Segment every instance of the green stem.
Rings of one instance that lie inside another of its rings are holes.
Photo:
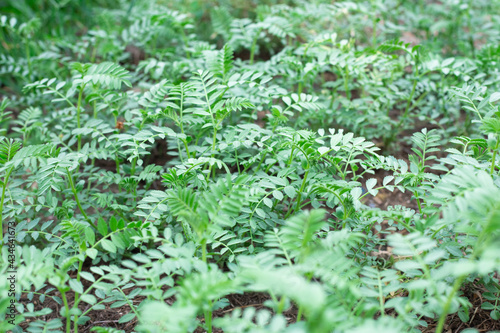
[[[58,288],[59,292],[61,293],[65,309],[66,325],[66,333],[71,333],[71,322],[69,305],[67,300],[66,293],[60,288]]]
[[[213,134],[212,152],[212,159],[215,155],[215,149],[216,141],[217,129],[215,126]],[[218,124],[217,125],[218,127]]]
[[[384,317],[385,315],[384,307],[385,299],[383,292],[382,283],[381,278],[378,278],[379,299],[380,313],[381,317]]]
[[[135,174],[136,166],[138,158],[139,157],[135,157],[132,162],[131,167],[130,173],[132,177]]]
[[[347,64],[345,67],[344,76],[344,88],[347,99],[351,100],[351,94],[348,86],[349,72]]]
[[[347,173],[347,169],[351,161],[352,153],[353,155],[353,150],[351,150],[348,157],[346,164],[344,168],[344,171],[342,173],[342,180],[345,180],[346,178]]]
[[[300,322],[301,320],[303,309],[302,305],[301,307],[300,305],[298,310],[296,322]]]
[[[411,232],[417,232],[417,229],[416,229],[408,224],[408,223],[404,221],[404,217],[400,220],[396,220],[397,223],[403,225],[406,229],[407,230]]]
[[[471,55],[474,60],[476,57],[474,41],[473,35],[472,31],[474,26],[472,23],[472,19],[471,17],[470,10],[467,10],[466,17],[467,15],[468,22],[467,27],[469,31],[468,41],[471,49]]]
[[[80,272],[82,271],[83,264],[83,260],[80,260],[77,275],[77,281],[80,282],[81,280]],[[79,315],[75,314],[74,327],[74,333],[78,333],[78,316]],[[79,299],[79,293],[75,292],[74,306],[77,306]]]
[[[91,220],[89,218],[86,214],[85,211],[81,205],[76,188],[75,187],[74,182],[68,168],[66,168],[68,178],[70,186],[75,198],[75,200],[80,211],[86,220],[91,224],[92,224]]]
[[[30,55],[29,44],[27,40],[24,41],[25,45],[25,48],[27,60],[28,70],[29,77],[31,80],[32,72],[32,68],[31,59]]]
[[[48,236],[56,238],[60,240],[61,242],[68,243],[68,241],[67,240],[52,233],[45,232],[41,231],[31,230],[26,230],[22,232],[29,233],[35,233],[35,232],[42,235],[48,235]],[[51,208],[52,207],[46,206],[43,207]]]
[[[440,316],[436,329],[435,333],[441,333],[443,329],[453,298],[460,288],[467,275],[463,274],[456,279],[451,292],[446,301],[443,307],[443,311]],[[468,261],[472,262],[478,257],[482,250],[482,249],[488,241],[488,236],[492,237],[489,232],[492,223],[496,222],[495,218],[491,218],[487,224],[483,229],[478,237],[476,242],[476,246],[474,246],[474,250]]]
[[[414,193],[417,204],[418,205],[419,213],[422,214],[422,211],[420,199],[419,199],[417,191],[419,190],[415,191],[415,193]]]
[[[278,305],[277,310],[277,314],[282,314],[282,312],[283,312],[286,300],[286,296],[282,296]]]
[[[77,107],[77,128],[80,129],[81,127],[81,122],[80,118],[81,114],[81,103],[83,92],[85,85],[83,85],[80,90],[78,98]],[[82,150],[81,149],[81,134],[78,134],[78,151]]]
[[[254,38],[252,42],[250,53],[250,57],[249,61],[250,65],[252,65],[254,61],[254,56],[256,48],[256,43],[257,45],[258,38],[262,29],[263,28],[260,28]]]
[[[184,89],[181,89],[180,108],[179,112],[180,118],[179,116],[178,124],[180,128],[182,134],[185,135],[183,125],[183,116],[184,104],[183,106],[184,100]],[[190,156],[188,145],[186,139],[182,139],[183,142],[186,150],[187,157],[189,160]]]
[[[186,54],[186,58],[189,59],[190,59],[190,54],[188,50],[188,39],[184,31],[184,27],[182,26],[180,26],[180,29],[179,29],[181,37],[184,43],[184,50]]]
[[[55,94],[59,96],[63,100],[67,102],[71,107],[76,108],[76,107],[69,99],[69,98],[64,95],[60,92],[49,86],[47,86],[45,85],[44,87],[51,91]]]
[[[96,39],[93,50],[92,51],[91,56],[90,63],[94,63],[95,61],[96,56],[97,52],[99,39],[97,37]]]
[[[377,23],[377,19],[375,10],[373,2],[372,3],[373,16],[372,23],[372,48],[375,48],[376,46],[376,41]]]
[[[10,175],[14,168],[15,167],[11,167],[4,178],[3,183],[2,196],[1,194],[0,205],[0,243],[3,242],[3,209],[5,197],[6,190]]]
[[[187,159],[190,159],[190,155],[188,145],[186,140],[184,139],[182,139],[184,146],[186,150]]]
[[[495,151],[494,150],[492,158],[492,162],[491,166],[490,175],[493,175],[495,167],[495,161],[497,152]]]
[[[237,169],[238,170],[238,174],[241,174],[240,166],[239,162],[237,149],[235,149],[235,157]]]
[[[213,112],[208,94],[205,82],[200,78],[200,79],[203,85],[205,99],[208,107],[212,122],[212,126],[214,127],[213,141],[212,148],[212,157],[214,157],[215,145],[216,141],[217,125]]]
[[[202,261],[205,263],[207,263],[207,249],[206,242],[205,239],[202,243]]]
[[[119,158],[117,153],[115,159],[116,168],[116,172],[119,176],[120,172],[120,163]]]
[[[497,143],[495,148],[493,152],[491,165],[490,174],[490,175],[494,175],[493,174],[495,170],[495,167],[497,151],[499,147],[500,143],[500,139],[497,139]],[[1,212],[1,207],[0,209],[0,214]],[[2,201],[3,203],[3,199],[2,197]]]
[[[459,289],[460,289],[461,285],[466,277],[466,275],[462,275],[457,279],[456,279],[451,292],[446,302],[443,307],[443,311],[439,319],[436,329],[435,333],[442,333],[446,318],[454,296]]]
[[[303,305],[298,305],[298,310],[296,322],[300,322],[301,318],[302,318],[302,314],[304,310],[303,307]],[[307,277],[307,281],[310,282],[312,280],[313,274],[309,272],[309,273],[306,274]]]
[[[414,57],[415,67],[415,77],[413,83],[412,90],[407,101],[407,104],[404,112],[401,118],[392,131],[392,133],[389,139],[388,138],[388,143],[391,143],[395,138],[401,126],[408,116],[408,115],[413,97],[415,93],[416,87],[418,80],[421,76],[419,73],[418,66],[418,58],[412,55]]]
[[[443,225],[435,231],[432,235],[432,236],[430,237],[434,239],[439,231],[440,231],[446,227],[447,227],[447,225]]]
[[[258,165],[257,166],[254,171],[254,174],[256,174],[259,170],[264,160],[267,155],[268,151],[266,150],[260,160]],[[247,168],[246,167],[244,171],[246,171]]]
[[[302,193],[305,189],[307,179],[309,172],[309,168],[308,168],[305,173],[304,176],[297,198],[296,206],[294,210],[296,212],[300,209],[300,205],[301,201]],[[292,210],[290,209],[287,214],[285,218],[287,218],[292,212]]]
[[[206,310],[204,315],[205,319],[205,322],[207,330],[208,333],[212,333],[212,311],[210,310]],[[211,300],[209,303],[210,307],[211,307],[212,303]]]
[[[292,147],[290,156],[288,161],[288,165],[290,166],[293,158],[295,147]]]
[[[87,191],[89,192],[91,189],[92,182],[89,177],[88,182]],[[94,167],[95,163],[95,158],[92,158],[91,165],[92,169]]]
[[[412,90],[408,99],[406,108],[400,121],[398,124],[398,128],[406,118],[408,114],[410,108],[411,102],[413,98],[416,88],[417,82],[417,78],[416,78],[413,83]]]
[[[298,210],[300,205],[302,193],[305,189],[306,184],[308,175],[310,170],[308,167],[308,170],[305,172],[304,177],[302,182],[301,187],[299,191],[297,201],[296,210]]]
[[[332,109],[333,107],[334,102],[336,93],[336,90],[334,89],[332,89],[331,96],[330,100],[329,109]]]
[[[128,299],[126,295],[120,287],[117,287],[117,288],[122,295],[129,306],[136,316],[138,318],[140,318],[139,314],[135,308],[132,302]]]

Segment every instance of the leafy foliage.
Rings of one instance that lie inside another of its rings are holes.
[[[471,294],[481,294],[482,307],[494,321],[500,319],[498,270],[500,266],[500,139],[499,22],[500,1],[316,1],[259,2],[149,1],[8,1],[0,18],[0,89],[4,97],[0,102],[0,281],[0,332],[67,332],[90,329],[95,332],[123,332],[118,328],[99,326],[92,317],[98,311],[121,308],[117,325],[134,325],[136,332],[192,332],[196,330],[234,332],[415,332],[434,320],[437,333],[442,331],[453,313],[470,327]],[[235,295],[256,295],[266,299],[256,307],[233,303]],[[12,293],[6,278],[14,264],[18,288]],[[14,325],[7,321],[11,299],[15,304]]]

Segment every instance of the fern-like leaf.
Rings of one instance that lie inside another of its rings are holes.
[[[16,168],[22,164],[33,169],[36,169],[38,164],[36,159],[43,159],[51,157],[56,157],[59,153],[60,149],[51,144],[44,144],[42,145],[33,145],[21,148],[15,155],[8,163]]]
[[[140,98],[138,103],[144,107],[153,109],[159,106],[163,102],[164,102],[167,95],[169,91],[169,88],[167,84],[167,80],[162,80],[162,81],[152,86],[148,92],[147,92]]]
[[[403,41],[397,40],[392,40],[383,43],[379,46],[377,50],[381,52],[388,53],[393,53],[398,51],[402,51],[406,52],[411,55],[413,55],[413,51],[416,50],[416,47],[410,48],[411,43],[404,43]]]
[[[227,41],[231,38],[231,24],[234,19],[230,14],[226,8],[222,7],[215,7],[210,11],[210,15],[211,19],[210,21],[213,27],[214,32],[220,35]]]
[[[200,202],[200,207],[207,211],[210,219],[218,225],[234,226],[235,224],[234,218],[240,214],[242,206],[247,200],[248,189],[242,186],[249,177],[244,176],[240,176],[232,182],[229,176],[224,181],[223,178],[209,188],[211,189],[203,194],[204,200]]]
[[[21,143],[12,139],[8,139],[4,137],[0,137],[0,165],[4,165],[8,162],[11,161],[16,154],[21,148]]]
[[[19,115],[17,119],[14,123],[18,124],[20,128],[13,128],[14,131],[23,133],[23,136],[26,137],[34,130],[38,127],[40,127],[44,124],[40,120],[43,111],[39,108],[28,107],[28,108],[22,111]]]
[[[10,118],[11,112],[9,111],[5,111],[8,106],[10,103],[9,99],[5,98],[1,101],[0,106],[0,125],[1,127],[2,123]],[[5,134],[6,130],[7,129],[0,128],[0,135]]]
[[[271,247],[280,248],[289,262],[290,262],[290,258],[299,258],[301,261],[310,252],[311,246],[311,242],[318,231],[325,226],[324,218],[325,214],[324,210],[318,209],[304,212],[287,220],[285,224],[279,232],[274,231],[274,236],[271,232],[266,235],[266,244]]]
[[[105,62],[98,64],[86,64],[83,68],[83,77],[79,80],[73,81],[76,83],[80,83],[80,82],[84,84],[91,83],[95,85],[101,85],[102,87],[114,89],[120,89],[122,84],[124,84],[129,87],[131,87],[131,84],[129,80],[129,72],[122,67],[118,65],[111,62]]]
[[[233,49],[229,44],[225,44],[221,51],[207,51],[205,52],[207,60],[209,70],[216,75],[222,77],[223,81],[225,81],[229,73],[233,67]]]
[[[76,220],[63,220],[60,224],[64,233],[63,232],[62,238],[70,238],[79,245],[86,241],[85,234],[85,229],[90,227],[87,222],[83,222]]]

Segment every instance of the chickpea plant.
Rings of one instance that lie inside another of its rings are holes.
[[[0,14],[0,94],[0,236],[0,331],[25,332],[320,332],[415,332],[446,329],[474,328],[476,311],[484,311],[492,323],[500,318],[500,157],[500,102],[498,23],[489,13],[500,10],[500,1],[455,2],[355,1],[284,2],[267,0],[258,5],[175,1],[170,5],[152,1],[114,2],[88,1],[80,8],[73,2],[47,2],[15,4],[8,0],[9,10]],[[261,294],[260,304],[236,304],[234,298]],[[114,314],[112,326],[96,318],[100,310]],[[419,43],[403,41],[410,33]],[[8,277],[15,273],[14,290]],[[480,303],[469,295],[481,294]]]

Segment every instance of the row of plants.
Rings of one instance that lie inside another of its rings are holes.
[[[0,17],[0,87],[4,96],[0,103],[0,232],[3,236],[0,272],[0,319],[0,331],[26,332],[124,332],[131,322],[135,332],[362,332],[443,331],[453,313],[467,326],[474,318],[470,294],[480,292],[481,306],[493,322],[500,318],[500,254],[500,110],[498,1],[366,1],[265,3],[258,6],[248,3],[188,1],[171,3],[143,1],[109,3],[95,0],[80,8],[77,1],[36,1],[10,2]],[[268,299],[257,307],[231,305],[230,295],[259,293]],[[369,203],[381,192],[405,193],[408,203],[390,202],[387,209]],[[93,322],[97,311],[121,308],[113,327]],[[10,294],[12,265],[16,267],[16,293]],[[12,298],[15,302],[15,326],[8,322]],[[403,42],[409,35],[420,43]],[[56,29],[54,21],[68,30]]]

